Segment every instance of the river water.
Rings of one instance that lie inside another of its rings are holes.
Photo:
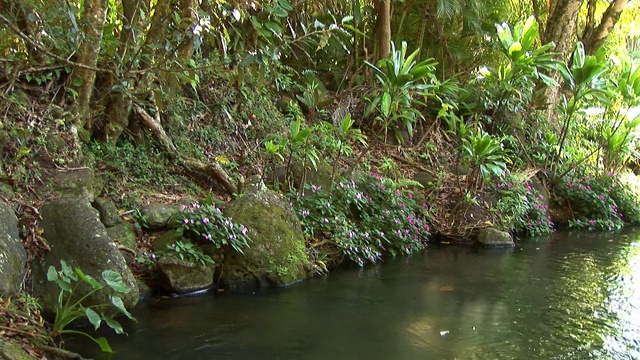
[[[375,266],[347,268],[285,288],[238,293],[220,292],[188,297],[159,299],[142,304],[133,311],[139,322],[124,324],[129,336],[108,336],[115,355],[102,355],[90,344],[70,342],[68,348],[98,359],[376,359],[640,359],[640,230],[632,229],[617,233],[587,234],[563,233],[545,238],[520,240],[514,249],[487,249],[451,246],[430,246],[423,254],[391,259]]]

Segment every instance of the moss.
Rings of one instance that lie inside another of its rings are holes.
[[[271,191],[266,191],[245,195],[230,205],[226,211],[227,215],[233,217],[234,221],[248,227],[252,242],[243,255],[231,253],[225,263],[225,279],[230,286],[242,285],[255,282],[261,285],[286,285],[300,280],[308,276],[308,266],[309,262],[305,253],[304,238],[299,221],[282,197]]]

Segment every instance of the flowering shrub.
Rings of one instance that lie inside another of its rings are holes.
[[[297,214],[302,222],[305,233],[308,237],[327,240],[335,244],[347,258],[362,266],[367,262],[376,263],[385,254],[411,253],[424,249],[429,233],[429,226],[422,215],[421,207],[412,198],[411,194],[402,193],[398,188],[398,183],[373,173],[354,180],[341,180],[331,192],[314,185],[305,186],[304,195],[290,194],[291,199]]]
[[[248,230],[245,226],[234,223],[232,217],[225,217],[220,209],[211,204],[200,204],[196,202],[190,206],[183,206],[180,220],[182,224],[177,233],[191,235],[197,240],[209,242],[213,243],[219,249],[225,246],[229,246],[234,250],[243,254],[243,248],[248,247],[251,240],[247,234]]]
[[[612,230],[619,229],[623,226],[625,221],[630,222],[639,222],[638,202],[625,185],[621,183],[617,175],[612,172],[600,175],[588,175],[580,177],[572,177],[566,176],[556,188],[556,196],[566,200],[574,214],[574,219],[569,221],[569,227],[573,228],[591,230]]]
[[[201,249],[192,243],[188,242],[177,241],[176,243],[171,244],[167,244],[165,249],[160,252],[163,254],[172,254],[178,257],[182,260],[187,261],[193,263],[199,263],[200,265],[215,264],[214,260],[208,255],[204,253]]]
[[[495,207],[498,214],[498,223],[505,229],[526,236],[535,236],[547,234],[553,232],[554,226],[548,214],[548,206],[544,204],[544,198],[538,191],[533,188],[528,180],[524,180],[518,179],[513,176],[509,176],[496,184],[494,190],[498,192],[500,198]]]

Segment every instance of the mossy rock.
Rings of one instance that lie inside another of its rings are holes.
[[[136,245],[137,235],[134,225],[130,223],[124,222],[115,225],[115,226],[106,229],[107,233],[112,240],[117,241],[121,245],[129,249],[135,249]]]
[[[79,197],[85,198],[91,202],[95,201],[102,191],[104,187],[104,180],[95,174],[93,170],[86,168],[83,168],[71,171],[60,171],[53,174],[53,187],[54,191],[58,192],[65,196],[74,198]]]
[[[262,190],[246,194],[229,205],[225,210],[225,215],[232,217],[234,222],[247,226],[252,241],[249,248],[244,250],[244,255],[230,250],[226,255],[222,272],[221,285],[230,287],[253,286],[282,286],[299,281],[309,276],[309,261],[306,255],[304,238],[300,222],[289,205],[282,196],[270,190]]]
[[[479,244],[488,247],[514,247],[515,245],[512,236],[507,232],[503,231],[493,228],[486,228],[479,231],[477,240]]]
[[[175,220],[180,217],[181,210],[179,205],[155,204],[150,204],[144,206],[139,209],[140,215],[140,219],[142,227],[152,230],[157,230],[169,227],[176,227],[179,223]]]

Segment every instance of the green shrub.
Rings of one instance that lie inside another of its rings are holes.
[[[209,264],[215,264],[214,260],[210,256],[206,254],[198,247],[194,244],[190,242],[177,241],[177,242],[171,244],[167,244],[165,249],[160,252],[161,255],[169,254],[173,254],[178,257],[182,260],[190,262],[196,264],[204,265]]]
[[[235,223],[231,217],[225,217],[220,209],[215,206],[209,199],[203,204],[195,203],[189,206],[182,206],[180,220],[182,225],[178,230],[178,234],[192,235],[195,240],[209,242],[213,244],[219,249],[225,246],[229,246],[237,252],[242,253],[244,248],[248,247],[251,240],[248,235],[248,230],[245,226]]]
[[[497,222],[503,229],[526,236],[536,236],[548,234],[554,231],[554,226],[548,214],[548,206],[544,204],[544,198],[538,191],[531,187],[529,180],[518,179],[512,175],[496,184],[493,190],[497,192],[500,197],[494,209],[497,214]]]
[[[573,218],[569,222],[569,228],[592,230],[614,230],[622,228],[625,222],[636,223],[640,220],[639,206],[637,201],[627,186],[621,182],[618,175],[612,172],[608,172],[604,174],[592,174],[581,176],[575,175],[566,175],[556,187],[555,192],[557,196],[568,204],[573,213]]]
[[[325,240],[333,244],[350,260],[362,266],[367,262],[376,263],[386,254],[395,255],[402,253],[409,254],[424,249],[429,235],[429,226],[423,213],[424,205],[417,205],[411,194],[400,191],[401,184],[372,173],[355,180],[341,180],[331,191],[312,185],[306,186],[303,195],[290,194],[290,198],[307,236],[319,240]]]

